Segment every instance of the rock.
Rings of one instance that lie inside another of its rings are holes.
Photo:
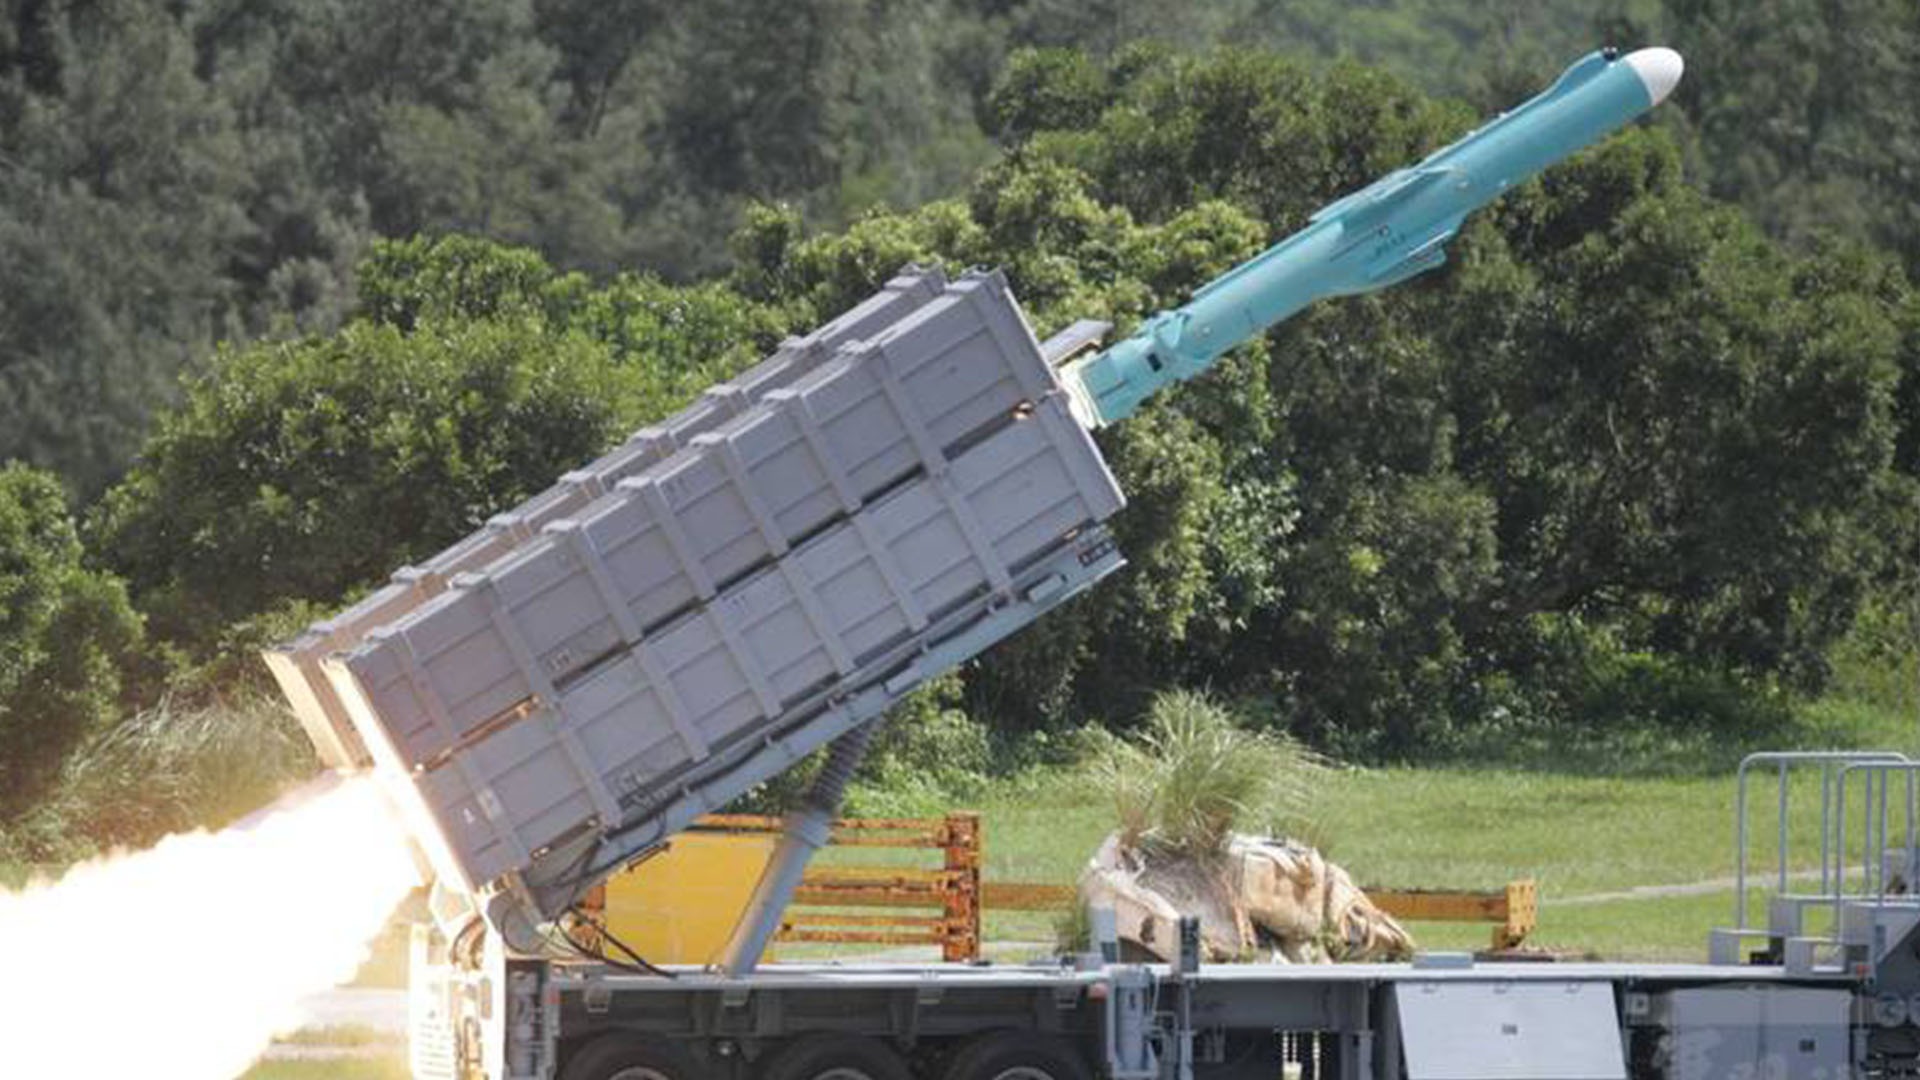
[[[1373,905],[1342,868],[1326,861],[1315,849],[1292,841],[1233,834],[1223,850],[1198,856],[1144,844],[1130,847],[1117,832],[1105,839],[1081,877],[1080,896],[1083,905],[1114,909],[1120,941],[1159,960],[1171,960],[1176,947],[1178,919],[1184,914],[1199,916],[1205,959],[1216,962],[1259,958],[1298,963],[1402,959],[1413,954],[1412,939],[1396,921]]]

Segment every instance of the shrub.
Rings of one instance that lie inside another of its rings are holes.
[[[971,797],[984,782],[993,763],[993,746],[987,728],[959,708],[960,684],[958,676],[950,673],[923,686],[894,707],[886,717],[854,777],[840,812],[845,815],[899,816],[942,812],[953,802]],[[797,805],[811,785],[826,752],[822,750],[799,765],[770,779],[736,802],[731,809],[750,813],[782,813]]]
[[[930,683],[893,710],[873,742],[848,797],[846,813],[882,816],[939,813],[976,795],[993,767],[994,749],[988,728],[961,709],[959,676],[950,674]]]
[[[1851,698],[1894,712],[1910,715],[1920,706],[1914,672],[1920,667],[1920,646],[1916,646],[1916,629],[1920,629],[1920,611],[1909,598],[1883,595],[1868,603],[1859,614],[1850,632],[1831,649],[1828,657],[1834,671],[1833,690],[1836,696]]]
[[[1240,727],[1227,709],[1196,692],[1175,689],[1154,698],[1144,730],[1132,741],[1115,741],[1095,762],[1094,775],[1112,795],[1124,844],[1159,847],[1187,855],[1203,855],[1221,850],[1233,832],[1259,832],[1300,837],[1316,832],[1310,817],[1328,762],[1284,736],[1253,732]]]

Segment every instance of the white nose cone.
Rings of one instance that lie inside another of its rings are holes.
[[[1674,50],[1662,47],[1640,49],[1625,57],[1625,62],[1632,67],[1644,85],[1653,105],[1658,105],[1664,100],[1679,81],[1684,70],[1683,58]]]

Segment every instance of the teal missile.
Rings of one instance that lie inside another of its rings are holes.
[[[1442,265],[1446,246],[1468,215],[1539,172],[1623,126],[1665,99],[1682,76],[1683,59],[1670,48],[1647,48],[1623,55],[1612,48],[1589,54],[1570,66],[1547,90],[1409,168],[1398,170],[1316,212],[1307,227],[1204,286],[1187,305],[1150,318],[1131,336],[1105,350],[1071,362],[1059,372],[1080,421],[1091,429],[1117,423],[1160,387],[1195,376],[1236,345],[1257,336],[1318,299],[1376,291]]]

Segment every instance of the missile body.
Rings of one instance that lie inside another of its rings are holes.
[[[1662,101],[1681,77],[1682,58],[1670,49],[1648,48],[1623,56],[1610,49],[1592,53],[1573,64],[1545,91],[1411,167],[1399,170],[1317,211],[1306,228],[1203,287],[1186,306],[1156,315],[1128,338],[1101,352],[1073,362],[1060,371],[1081,422],[1090,428],[1121,421],[1157,388],[1204,372],[1220,355],[1322,298],[1363,293],[1390,286],[1443,264],[1446,245],[1468,214],[1551,165],[1607,135]]]

